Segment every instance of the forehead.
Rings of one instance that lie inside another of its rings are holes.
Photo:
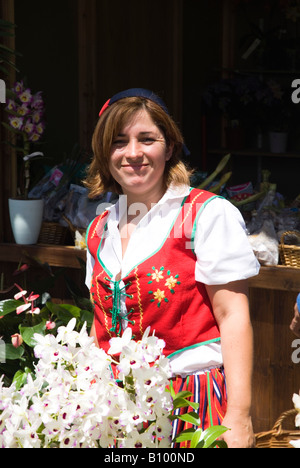
[[[128,121],[123,124],[120,129],[121,133],[127,133],[131,131],[137,131],[135,132],[144,131],[160,131],[158,127],[153,120],[148,112],[144,109],[138,111],[128,119]]]

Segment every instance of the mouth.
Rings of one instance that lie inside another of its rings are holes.
[[[150,165],[145,163],[143,164],[122,164],[121,168],[127,168],[135,170],[138,170],[144,167],[148,167]]]

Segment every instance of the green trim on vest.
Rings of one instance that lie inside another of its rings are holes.
[[[213,343],[222,341],[220,337],[217,338],[213,339],[200,343],[195,344],[181,349],[176,351],[166,357],[170,358],[184,351],[185,351],[196,348]]]

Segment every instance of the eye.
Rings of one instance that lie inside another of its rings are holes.
[[[121,148],[127,145],[127,141],[126,140],[121,138],[118,138],[113,141],[112,146],[115,148]]]
[[[142,137],[140,141],[145,144],[150,144],[156,141],[155,138],[151,137]]]

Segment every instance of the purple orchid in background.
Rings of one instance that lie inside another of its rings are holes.
[[[45,130],[45,123],[44,119],[45,107],[41,91],[33,94],[31,90],[25,86],[23,81],[17,81],[8,93],[8,97],[6,109],[9,115],[8,120],[8,124],[4,123],[5,128],[13,132],[16,136],[17,143],[14,146],[18,152],[22,153],[24,168],[23,172],[24,176],[24,180],[20,184],[18,188],[19,194],[24,195],[27,199],[30,182],[30,163],[31,157],[42,156],[40,152],[31,154],[31,144],[37,143],[41,138]]]
[[[25,142],[28,138],[29,141],[36,142],[40,139],[45,129],[45,125],[43,120],[44,114],[44,103],[41,91],[33,95],[30,89],[25,87],[23,81],[20,81],[15,83],[12,89],[12,93],[13,97],[9,99],[6,109],[10,114],[9,121],[12,128],[25,133]]]

